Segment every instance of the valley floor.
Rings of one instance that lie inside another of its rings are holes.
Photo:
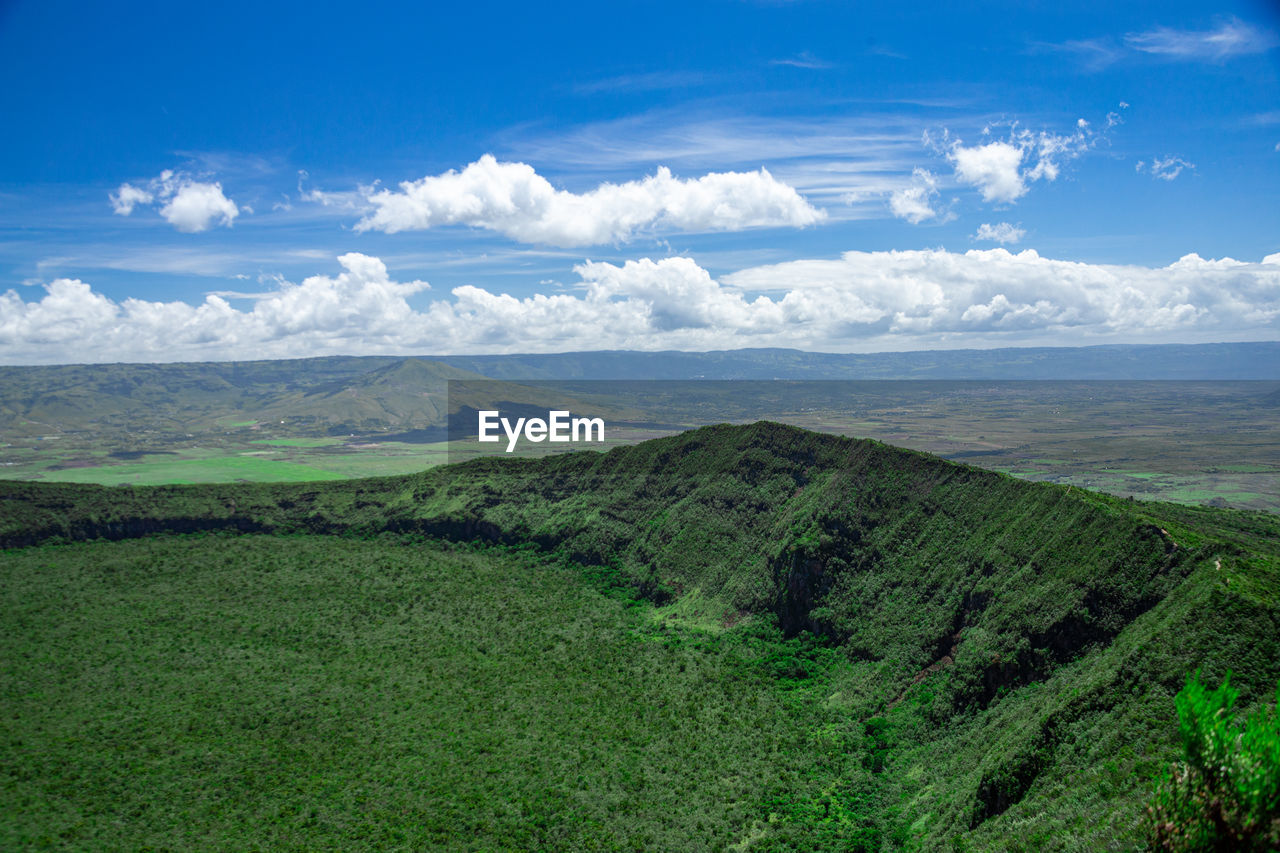
[[[581,572],[521,555],[390,538],[371,542],[314,537],[183,537],[43,547],[4,555],[0,680],[5,776],[0,792],[0,847],[86,849],[701,849],[725,848],[743,840],[787,837],[780,815],[793,800],[836,803],[826,822],[852,839],[876,840],[881,829],[870,799],[859,816],[847,813],[874,790],[835,791],[853,758],[836,748],[839,722],[820,700],[826,677],[798,670],[797,646],[766,630],[728,635],[667,626],[643,606],[585,581]]]

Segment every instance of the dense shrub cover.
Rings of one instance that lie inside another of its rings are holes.
[[[1165,772],[1158,785],[1151,811],[1152,847],[1162,851],[1267,851],[1280,849],[1280,715],[1275,704],[1260,708],[1242,718],[1236,707],[1239,695],[1226,678],[1217,690],[1209,690],[1196,672],[1176,698],[1178,730],[1184,760]],[[1275,696],[1280,704],[1280,683]]]

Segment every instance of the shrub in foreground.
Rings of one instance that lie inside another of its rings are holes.
[[[1275,706],[1265,707],[1242,719],[1235,709],[1239,693],[1225,680],[1217,690],[1209,690],[1196,673],[1191,676],[1176,698],[1179,732],[1184,753],[1183,760],[1167,771],[1159,781],[1150,813],[1150,839],[1153,848],[1160,851],[1268,851],[1280,849],[1280,717]]]

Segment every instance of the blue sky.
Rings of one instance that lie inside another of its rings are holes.
[[[339,352],[478,352],[786,346],[835,351],[1044,344],[1280,338],[1280,24],[1275,4],[916,4],[779,3],[441,4],[78,4],[20,1],[0,4],[0,60],[7,85],[0,93],[0,280],[0,360],[12,362],[274,357]]]

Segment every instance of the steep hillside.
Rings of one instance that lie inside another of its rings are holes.
[[[231,362],[215,364],[77,365],[0,367],[0,413],[5,431],[11,434],[119,428],[146,430],[209,428],[220,419],[233,420],[244,417],[244,411],[271,404],[281,396],[307,390],[310,386],[350,380],[376,367],[391,363],[392,359],[319,358],[303,360],[264,362]]]
[[[1280,524],[1274,516],[1121,501],[1066,487],[1030,483],[888,446],[759,422],[747,427],[711,427],[626,448],[532,460],[486,459],[411,476],[329,484],[115,489],[9,483],[0,497],[0,542],[12,548],[44,542],[219,530],[272,533],[415,534],[539,550],[569,561],[607,585],[632,590],[652,603],[654,618],[717,634],[761,619],[837,653],[844,664],[825,687],[827,704],[845,722],[824,734],[867,758],[850,788],[803,792],[773,808],[778,820],[802,834],[837,813],[871,808],[892,844],[937,849],[953,844],[995,849],[1092,849],[1136,839],[1149,775],[1173,753],[1172,695],[1193,668],[1216,680],[1230,670],[1248,702],[1267,696],[1280,674]]]
[[[420,359],[406,359],[376,368],[353,378],[344,377],[301,391],[282,395],[252,413],[257,418],[301,426],[351,432],[391,428],[411,429],[443,424],[448,414],[447,380],[484,379],[477,374],[444,364]]]

